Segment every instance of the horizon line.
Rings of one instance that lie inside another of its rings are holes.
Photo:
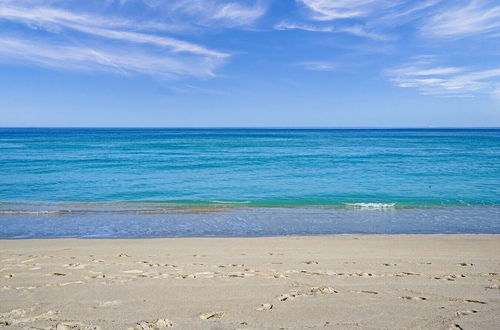
[[[299,129],[375,129],[452,129],[500,129],[500,126],[0,126],[0,129]]]

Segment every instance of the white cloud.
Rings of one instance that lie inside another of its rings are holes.
[[[277,30],[302,30],[312,32],[333,32],[334,28],[331,26],[316,26],[308,24],[297,23],[293,23],[284,21],[275,25],[274,28]]]
[[[339,27],[336,28],[332,26],[320,26],[308,24],[300,23],[294,23],[283,21],[274,26],[274,29],[279,30],[302,30],[312,32],[323,32],[342,33],[346,33],[365,38],[376,40],[391,40],[392,38],[386,35],[366,30],[364,26],[360,25],[351,25]]]
[[[435,5],[439,0],[428,0],[424,2],[415,4],[410,0],[295,0],[308,10],[308,18],[313,21],[313,24],[309,23],[296,24],[288,23],[281,23],[274,27],[280,29],[301,29],[309,31],[322,32],[349,33],[357,36],[380,41],[394,40],[395,37],[387,33],[381,32],[417,18],[427,9]],[[316,24],[335,21],[335,26],[319,26]]]
[[[259,4],[249,7],[236,3],[228,3],[223,5],[216,10],[213,15],[213,19],[222,20],[232,22],[233,25],[248,25],[253,23],[265,13],[265,8]]]
[[[421,33],[426,36],[437,37],[463,37],[475,35],[483,35],[496,34],[500,33],[500,4],[497,0],[493,1],[485,0],[467,0],[464,7],[464,1],[460,1],[458,5],[454,1],[452,6],[443,7],[439,12],[435,14],[422,25],[421,29]]]
[[[324,21],[339,19],[344,19],[362,17],[368,16],[376,10],[382,9],[390,7],[393,3],[399,1],[373,0],[297,0],[308,8],[312,13],[311,18],[315,20]]]
[[[393,83],[400,87],[417,89],[421,94],[450,97],[473,97],[479,94],[494,94],[497,87],[500,82],[500,68],[492,68],[480,70],[472,70],[464,67],[442,66],[436,66],[433,60],[425,59],[394,69],[388,70],[387,73]]]
[[[23,22],[32,26],[38,26],[52,31],[59,32],[62,27],[102,37],[136,43],[142,43],[154,45],[161,47],[167,47],[176,52],[185,52],[218,57],[224,57],[226,54],[214,51],[195,44],[167,37],[109,28],[107,27],[131,28],[137,25],[125,20],[115,19],[105,19],[101,17],[92,17],[85,15],[78,15],[70,12],[48,8],[35,8],[31,10],[27,8],[4,7],[0,9],[0,19],[4,19]]]
[[[101,16],[88,13],[78,13],[60,8],[50,7],[50,3],[55,1],[39,1],[33,6],[32,2],[24,0],[20,1],[0,0],[0,19],[16,20],[44,27],[48,29],[57,29],[59,25],[72,24],[78,24],[88,26],[96,26],[110,28],[122,28],[138,30],[157,31],[177,31],[185,29],[184,26],[168,24],[163,23],[159,21],[149,20],[140,22],[136,21],[131,21],[122,17]]]
[[[416,3],[410,1],[409,3],[403,2],[400,3],[400,6],[396,6],[387,11],[376,13],[377,15],[371,19],[371,23],[375,25],[380,26],[391,27],[400,26],[419,19],[429,14],[430,9],[434,7],[439,4],[441,0],[429,0],[425,1],[420,1]]]
[[[194,18],[197,24],[214,26],[215,27],[237,27],[248,26],[253,24],[266,13],[267,9],[263,2],[259,1],[255,1],[251,2],[247,1],[230,2],[217,0],[176,0],[165,3],[165,9],[171,12],[184,14]]]
[[[0,59],[19,62],[23,60],[27,62],[66,69],[91,70],[101,70],[119,73],[129,73],[133,72],[170,78],[185,76],[207,77],[213,75],[213,71],[229,54],[210,49],[200,45],[152,32],[136,32],[137,29],[144,30],[162,28],[161,24],[145,25],[117,17],[107,17],[85,13],[77,13],[57,8],[32,6],[19,7],[19,3],[26,3],[26,1],[17,2],[17,5],[10,5],[10,1],[2,0],[0,4],[0,20],[23,24],[29,27],[15,37],[4,34],[1,38]],[[33,28],[45,30],[48,35],[33,34]],[[112,47],[109,40],[114,40]],[[75,32],[83,35],[75,36]]]
[[[360,25],[353,25],[351,26],[347,26],[340,29],[337,31],[342,32],[348,33],[361,37],[363,37],[375,40],[389,40],[393,39],[393,38],[387,35],[367,30],[364,26]]]
[[[27,39],[19,39],[0,37],[0,59],[8,60],[15,63],[30,63],[47,67],[69,70],[94,71],[102,71],[120,74],[140,73],[165,78],[176,78],[184,76],[193,76],[202,78],[213,76],[213,70],[221,61],[216,58],[193,56],[176,56],[147,52],[131,48],[127,49],[112,47],[106,47],[94,48],[90,47],[62,45],[57,43],[50,43]]]

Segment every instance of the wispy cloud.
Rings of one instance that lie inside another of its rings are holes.
[[[214,76],[213,70],[220,64],[220,59],[209,57],[168,55],[137,50],[133,48],[99,47],[72,46],[64,44],[42,42],[35,40],[0,37],[0,59],[16,63],[27,63],[66,70],[93,71],[102,71],[125,75],[136,73],[171,79],[186,76],[192,76],[201,78]]]
[[[374,40],[390,40],[394,39],[394,38],[388,35],[368,30],[363,26],[361,25],[350,25],[352,26],[347,26],[340,29],[339,28],[339,32],[343,32],[352,34],[356,36],[368,38]]]
[[[465,1],[454,1],[452,5],[444,7],[425,22],[421,28],[421,32],[424,36],[439,37],[465,37],[470,36],[500,34],[500,3],[496,0],[469,0]]]
[[[35,8],[31,10],[27,8],[4,7],[0,9],[0,19],[5,19],[13,21],[18,21],[53,32],[60,32],[62,28],[70,29],[106,38],[119,40],[136,43],[143,43],[157,46],[170,48],[173,52],[186,52],[210,56],[223,57],[227,54],[210,50],[202,46],[168,37],[123,30],[120,29],[138,27],[131,22],[125,20],[96,17],[91,17],[87,15],[75,14],[67,11],[48,8]]]
[[[296,0],[303,4],[311,13],[311,18],[320,21],[326,21],[338,19],[344,19],[362,17],[368,16],[377,10],[388,8],[401,1],[369,0]]]
[[[277,30],[302,30],[312,32],[333,32],[334,28],[331,26],[317,26],[309,24],[297,23],[282,21],[275,25],[274,28]]]
[[[299,66],[300,66],[308,70],[317,71],[324,71],[328,72],[329,71],[333,71],[337,68],[337,64],[333,62],[321,61],[307,61],[299,63],[298,62]]]
[[[229,54],[211,49],[194,43],[167,36],[163,33],[154,32],[160,29],[166,29],[167,25],[157,24],[143,24],[119,17],[104,16],[73,12],[59,8],[35,6],[31,5],[19,6],[30,2],[25,0],[12,5],[10,1],[2,0],[0,4],[0,21],[26,25],[22,33],[16,33],[17,39],[4,33],[0,40],[0,59],[19,62],[23,60],[31,63],[64,69],[85,70],[100,70],[118,73],[139,73],[170,78],[185,76],[207,77],[214,75],[213,71]],[[47,35],[32,32],[34,28],[44,30]],[[108,40],[116,41],[110,46]]]
[[[275,28],[283,30],[288,29],[300,29],[315,32],[323,32],[346,33],[365,38],[382,41],[395,40],[393,33],[387,32],[390,28],[411,20],[423,11],[436,4],[439,0],[429,0],[415,5],[412,1],[406,0],[394,0],[390,1],[382,0],[296,0],[306,11],[307,23],[297,23],[283,22],[276,25]],[[323,26],[327,23],[335,23],[335,25]]]
[[[158,20],[132,21],[123,17],[101,16],[90,13],[81,13],[50,6],[54,2],[61,2],[59,1],[38,1],[20,0],[16,1],[6,0],[0,0],[0,19],[16,20],[50,29],[57,30],[61,25],[70,24],[74,25],[76,24],[88,26],[96,26],[110,28],[125,28],[137,30],[162,31],[166,32],[171,31],[177,31],[186,28],[177,24],[166,24]]]
[[[399,6],[395,6],[388,11],[384,10],[383,12],[376,13],[375,17],[371,17],[371,24],[386,27],[397,27],[422,18],[429,15],[429,11],[439,4],[443,0],[428,0],[426,1],[419,1],[415,3],[411,1],[401,2]]]
[[[338,27],[330,26],[321,26],[309,24],[299,23],[295,23],[283,21],[273,26],[277,30],[300,30],[312,32],[320,32],[341,33],[345,33],[354,35],[360,37],[376,40],[389,40],[393,39],[390,36],[375,32],[367,30],[364,26],[360,25],[350,25]]]
[[[195,23],[203,25],[214,25],[218,27],[226,26],[227,27],[235,27],[248,26],[254,23],[266,13],[267,8],[262,1],[239,1],[231,2],[215,0],[173,0],[165,3],[164,5],[167,11],[181,13],[195,18]]]
[[[439,66],[435,64],[435,60],[431,57],[427,58],[424,58],[403,66],[389,70],[386,72],[393,83],[400,87],[417,89],[421,94],[448,97],[473,97],[479,94],[494,94],[500,85],[500,67],[477,70],[473,70],[465,67],[445,66]]]

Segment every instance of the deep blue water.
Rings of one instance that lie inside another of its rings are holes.
[[[243,236],[292,234],[324,234],[359,232],[392,233],[419,232],[440,233],[500,233],[500,129],[430,129],[364,130],[328,129],[68,129],[0,128],[0,237],[60,237]]]

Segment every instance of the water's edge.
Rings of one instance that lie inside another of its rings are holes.
[[[241,237],[325,235],[348,234],[500,234],[500,206],[463,206],[458,207],[408,208],[399,209],[389,208],[373,209],[325,208],[321,207],[271,208],[232,208],[208,212],[203,211],[199,212],[95,212],[47,214],[26,213],[22,214],[5,214],[0,217],[0,238],[6,239],[37,238],[133,238],[188,237]]]

